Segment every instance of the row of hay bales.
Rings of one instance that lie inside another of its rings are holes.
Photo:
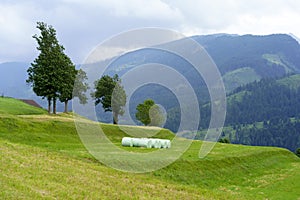
[[[122,138],[122,146],[133,147],[137,147],[154,148],[170,148],[171,146],[171,141],[166,139],[142,138],[137,138],[126,137]]]

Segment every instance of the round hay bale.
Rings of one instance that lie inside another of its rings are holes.
[[[122,137],[122,146],[132,147],[133,145],[133,139],[128,137],[124,137],[123,139]]]

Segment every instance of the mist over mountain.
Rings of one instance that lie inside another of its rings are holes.
[[[300,73],[300,45],[292,36],[284,34],[276,34],[263,36],[245,35],[214,34],[216,35],[192,36],[191,38],[203,46],[215,63],[220,71],[227,91],[228,93],[240,86],[269,77],[280,77],[290,73]],[[150,63],[159,63],[170,67],[176,70],[188,80],[196,92],[199,102],[202,103],[209,101],[209,94],[205,83],[202,78],[193,67],[192,65],[185,60],[169,52],[155,49],[148,48],[127,53],[112,62],[105,73],[112,75],[116,73],[121,75],[134,68],[140,65]],[[0,76],[0,94],[17,98],[26,98],[35,99],[44,106],[46,105],[45,101],[35,95],[25,81],[27,77],[27,70],[30,64],[21,62],[13,62],[9,63],[4,63],[0,64],[1,73]],[[147,98],[151,98],[169,109],[178,105],[171,93],[165,92],[166,89],[155,85],[148,85],[139,89],[131,99],[131,112],[135,112],[135,106]],[[175,40],[172,44],[177,44]]]
[[[229,92],[238,87],[245,84],[268,77],[280,77],[288,73],[300,73],[300,45],[294,38],[289,35],[283,34],[276,34],[263,36],[245,35],[241,36],[224,34],[216,34],[214,35],[196,36],[190,37],[203,46],[217,66],[222,75],[226,90]],[[139,65],[147,63],[159,63],[173,68],[186,77],[194,87],[198,94],[203,92],[202,84],[204,84],[203,80],[189,63],[185,60],[169,52],[157,49],[148,48],[127,53],[110,64],[108,73],[112,74],[117,73],[121,75],[134,68]],[[177,44],[175,40],[172,45]],[[202,89],[198,90],[199,86]]]
[[[258,75],[262,77],[279,76],[288,72],[300,72],[300,52],[299,43],[294,38],[289,35],[283,34],[275,34],[271,35],[262,36],[246,35],[241,36],[229,35],[219,35],[197,36],[191,37],[204,46],[217,65],[222,74],[224,74],[239,68],[246,67],[250,67],[254,69]]]
[[[0,78],[0,94],[4,96],[6,96],[18,98],[36,98],[36,95],[34,95],[30,87],[26,84],[27,74],[27,70],[29,66],[29,64],[24,62],[7,62],[9,63],[4,63],[0,64],[0,71],[1,69]]]
[[[30,63],[20,62],[6,62],[0,64],[0,71],[1,69],[0,78],[0,95],[2,96],[11,97],[19,99],[31,99],[35,100],[38,104],[45,108],[46,108],[48,102],[40,97],[36,96],[32,89],[26,82],[27,76],[28,78],[27,71],[28,67],[29,69]],[[58,102],[57,106],[57,110],[60,112],[63,111],[63,104],[62,104]],[[71,106],[69,106],[69,109],[71,109]]]

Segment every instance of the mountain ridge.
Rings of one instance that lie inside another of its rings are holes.
[[[253,35],[241,35],[225,34],[202,35],[191,36],[191,38],[196,41],[205,48],[205,49],[212,58],[223,76],[228,73],[240,68],[252,68],[257,75],[262,78],[267,77],[275,77],[282,76],[287,73],[300,73],[300,45],[292,36],[285,34],[274,34],[261,36]],[[163,52],[145,51],[138,50],[124,55],[119,60],[121,61],[114,61],[109,67],[107,73],[117,73],[121,75],[125,73],[131,68],[148,62],[155,61],[159,63],[168,64],[183,73],[187,73],[186,75],[188,79],[197,79],[200,77],[193,77],[191,72],[182,69],[189,69],[186,63],[182,63],[179,59],[174,61],[181,62],[180,66],[177,64],[172,62],[171,55],[166,54],[158,55]],[[6,82],[10,82],[7,80],[8,76],[11,84],[12,81],[17,81],[22,80],[23,88],[25,88],[25,81],[27,77],[26,71],[30,64],[25,62],[7,62],[3,63],[0,63],[0,68],[2,72],[0,76],[0,92],[3,91],[9,95],[6,96],[21,97],[23,96],[13,96],[16,94],[10,95],[12,91],[7,91],[4,86]],[[229,86],[230,91],[243,83],[236,83],[234,87]],[[19,71],[16,71],[18,67]]]
[[[262,36],[248,35],[241,35],[219,34],[215,35],[194,36],[190,37],[204,46],[209,54],[216,63],[222,74],[227,93],[231,92],[238,87],[259,80],[263,78],[284,76],[288,73],[299,73],[300,67],[300,44],[292,37],[285,34],[275,34]],[[146,63],[159,63],[170,66],[186,77],[194,89],[200,104],[206,103],[209,99],[209,94],[205,83],[199,74],[186,61],[176,58],[168,52],[156,51],[149,49],[145,49],[127,53],[108,65],[106,73],[111,75],[118,73],[120,76],[133,68]],[[17,98],[33,99],[46,108],[46,102],[34,94],[31,89],[25,82],[27,75],[26,71],[30,64],[26,63],[2,63],[0,66],[2,72],[0,76],[0,94]],[[134,114],[136,105],[142,102],[147,98],[151,98],[165,107],[170,109],[179,105],[170,93],[165,92],[165,88],[160,88],[156,86],[148,86],[139,90],[131,100],[130,112]],[[105,117],[100,119],[106,122],[111,122],[111,116],[105,113],[99,108],[99,114]],[[63,106],[61,104],[61,111]]]

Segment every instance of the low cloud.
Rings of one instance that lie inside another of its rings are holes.
[[[93,0],[89,1],[73,0],[63,0],[43,1],[27,0],[12,2],[3,0],[0,4],[0,25],[1,29],[0,36],[0,62],[17,60],[31,62],[37,54],[35,47],[37,45],[31,36],[38,33],[36,26],[36,21],[43,21],[54,26],[57,31],[58,38],[61,44],[65,46],[66,52],[74,62],[81,63],[92,49],[105,39],[121,32],[136,28],[149,27],[158,27],[172,29],[188,35],[216,33],[224,33],[247,34],[292,33],[300,38],[300,2],[293,0],[255,0],[251,1],[227,0],[217,0],[213,1],[205,0],[188,0],[184,1],[178,0],[130,0],[126,1],[118,0]]]

